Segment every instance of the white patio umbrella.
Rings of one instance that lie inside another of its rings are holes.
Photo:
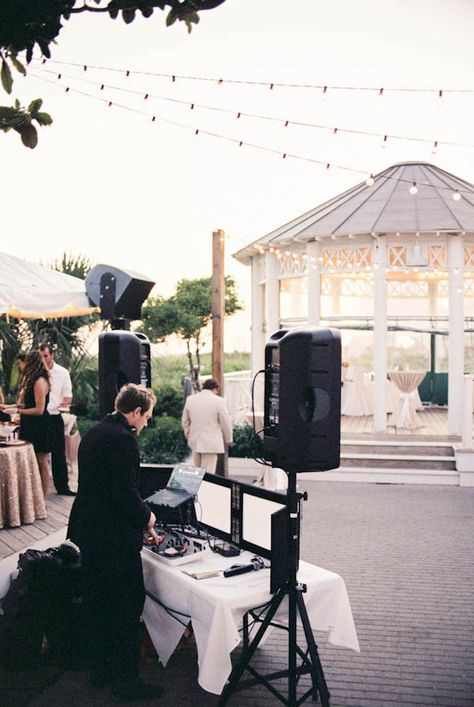
[[[37,319],[56,318],[86,315],[99,310],[97,307],[91,306],[85,290],[85,282],[78,278],[28,262],[19,258],[0,252],[0,314],[22,319],[32,318]]]

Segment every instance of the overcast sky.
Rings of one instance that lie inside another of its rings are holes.
[[[391,164],[406,160],[428,161],[474,182],[474,148],[443,145],[443,141],[473,144],[474,83],[472,38],[474,3],[469,0],[228,0],[218,9],[202,14],[200,23],[189,36],[182,22],[166,29],[162,11],[145,21],[141,16],[131,25],[96,14],[73,17],[61,32],[52,60],[87,65],[89,70],[57,63],[31,64],[29,77],[16,79],[13,92],[24,104],[41,95],[45,110],[53,115],[54,125],[40,130],[39,145],[34,151],[24,148],[15,134],[0,134],[2,173],[0,220],[0,250],[36,261],[60,256],[64,250],[89,256],[94,261],[136,270],[157,281],[157,292],[170,295],[178,279],[211,275],[211,232],[220,227],[227,233],[227,272],[237,278],[242,298],[249,305],[250,271],[230,258],[232,252]],[[269,83],[384,87],[382,98],[376,92],[328,90],[324,101],[319,88],[269,88]],[[248,313],[228,328],[226,349],[249,348]],[[168,74],[267,82],[267,86],[178,79],[173,83]],[[383,134],[423,138],[440,143],[435,155],[430,143],[391,139],[381,148]],[[280,157],[284,152],[349,168],[327,170],[314,162]],[[434,93],[390,92],[390,88],[435,89]],[[291,121],[328,125],[327,130],[291,125]],[[375,132],[375,137],[342,133],[342,128]],[[276,153],[238,145],[223,138],[252,143]],[[282,119],[278,122],[236,115],[240,112]],[[473,93],[449,94],[447,89],[470,89]],[[200,106],[222,108],[230,112],[212,111]],[[132,73],[94,69],[93,65]],[[222,137],[205,136],[206,130]]]

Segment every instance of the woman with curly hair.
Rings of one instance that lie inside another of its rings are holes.
[[[50,389],[49,374],[44,364],[42,356],[39,351],[33,351],[27,354],[21,382],[21,388],[18,403],[20,418],[20,438],[33,444],[40,471],[43,492],[45,497],[49,491],[50,475],[48,456],[50,449],[48,429],[47,410]]]

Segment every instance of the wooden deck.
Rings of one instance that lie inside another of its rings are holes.
[[[448,434],[448,415],[447,408],[429,407],[417,413],[423,426],[412,430],[406,428],[398,430],[394,427],[387,427],[386,432],[377,434],[374,432],[373,421],[373,416],[350,417],[346,416],[341,416],[341,429],[342,437],[348,438],[361,435],[368,436],[374,436],[378,439],[382,437],[390,436],[394,438],[394,436],[415,438],[439,437],[453,441],[459,441],[461,436]]]
[[[47,518],[42,520],[38,520],[33,523],[16,528],[4,528],[0,530],[0,561],[4,558],[30,547],[35,543],[63,528],[67,525],[70,510],[73,501],[73,497],[61,496],[53,492],[48,497],[46,501],[47,513]]]

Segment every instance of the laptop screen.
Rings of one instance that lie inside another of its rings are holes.
[[[202,480],[206,472],[206,468],[197,467],[193,465],[181,463],[174,466],[173,470],[167,485],[167,489],[176,489],[185,491],[191,495],[196,495]]]

